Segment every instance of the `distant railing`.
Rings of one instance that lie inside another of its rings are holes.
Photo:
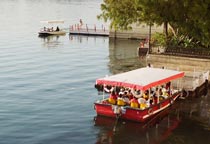
[[[165,52],[168,53],[180,53],[193,54],[202,55],[206,55],[210,56],[210,49],[204,48],[181,48],[177,47],[179,48],[175,47],[177,48],[167,47]]]
[[[81,26],[77,24],[73,25],[70,26],[70,31],[81,31],[86,32],[90,31],[101,32],[109,32],[109,28],[108,30],[104,25],[101,25],[101,27],[97,27],[96,25],[92,25],[90,26],[86,24],[85,26]]]
[[[160,52],[160,53],[169,55],[180,56],[192,57],[199,58],[210,58],[210,49],[206,48],[189,48],[173,47],[168,47],[163,49],[165,50]],[[160,48],[158,47],[154,47],[154,50],[153,51],[155,51],[155,49]],[[159,52],[159,49],[158,50]]]

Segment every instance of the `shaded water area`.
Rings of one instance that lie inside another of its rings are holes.
[[[101,24],[95,17],[100,11],[100,0],[35,0],[0,0],[0,21],[0,41],[0,79],[1,83],[0,88],[0,144],[22,144],[24,143],[37,144],[91,143],[134,143],[209,143],[210,125],[210,94],[194,99],[179,100],[169,109],[160,114],[155,118],[143,124],[120,120],[117,124],[114,119],[97,117],[93,108],[93,102],[101,98],[94,87],[95,79],[101,77],[145,66],[147,65],[147,59],[137,57],[136,46],[140,43],[136,40],[120,40],[114,41],[106,37],[69,36],[68,34],[64,36],[55,36],[44,38],[39,38],[37,34],[40,27],[39,21],[53,19],[65,19],[65,27],[76,22],[80,17],[85,22],[92,24],[96,23]],[[113,133],[113,127],[117,129]]]

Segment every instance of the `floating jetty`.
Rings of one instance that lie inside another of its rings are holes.
[[[69,34],[72,35],[81,35],[96,36],[109,36],[109,30],[105,28],[106,27],[102,25],[102,27],[101,28],[97,28],[96,25],[95,25],[90,28],[89,28],[87,24],[85,27],[77,25],[73,25],[71,26],[70,26],[69,30]]]

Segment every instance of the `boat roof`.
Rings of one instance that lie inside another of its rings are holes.
[[[64,20],[49,20],[47,21],[41,21],[39,22],[44,23],[53,24],[64,23]]]
[[[103,77],[96,80],[96,84],[103,85],[119,86],[128,87],[141,90],[146,90],[154,86],[160,85],[176,79],[180,78],[184,76],[184,72],[182,72],[174,70],[165,69],[159,68],[155,68],[145,67],[143,68],[142,68],[134,70],[127,72],[122,73],[110,76]]]

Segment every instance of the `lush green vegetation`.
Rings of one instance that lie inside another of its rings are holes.
[[[111,24],[111,28],[118,29],[125,29],[123,30],[131,29],[131,24],[136,23],[145,23],[149,25],[157,24],[160,25],[164,24],[164,34],[157,34],[156,38],[159,38],[160,44],[167,45],[179,46],[188,47],[206,47],[206,48],[210,47],[210,0],[104,0],[101,6],[102,13],[98,17],[106,21],[110,20]]]

